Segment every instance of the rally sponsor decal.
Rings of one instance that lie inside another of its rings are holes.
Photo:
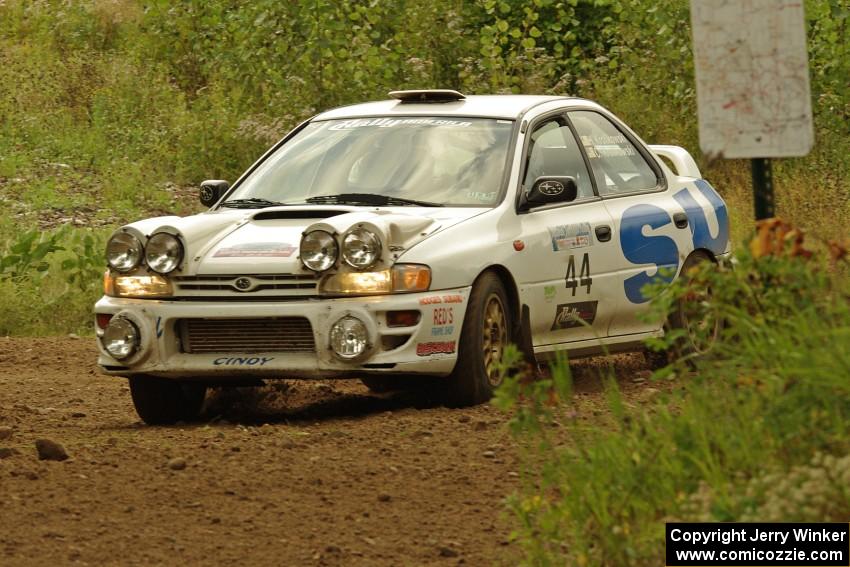
[[[462,295],[458,294],[450,294],[441,296],[437,295],[425,297],[419,300],[420,305],[443,304],[451,304],[462,303],[464,300]]]
[[[213,366],[263,366],[274,359],[274,357],[218,357],[213,362]]]
[[[416,344],[416,354],[419,356],[429,356],[437,354],[453,354],[456,350],[456,341],[443,341],[439,342],[429,342]]]
[[[629,301],[636,304],[648,302],[651,298],[641,291],[649,283],[671,283],[675,277],[680,263],[678,244],[673,239],[658,231],[672,223],[670,212],[657,206],[648,204],[637,204],[623,211],[620,227],[620,245],[626,260],[637,265],[651,265],[650,269],[631,276],[624,281],[624,292]],[[715,217],[717,228],[716,235],[711,235],[706,210],[695,199],[689,187],[674,194],[674,198],[687,215],[694,248],[705,248],[716,254],[722,254],[727,247],[729,235],[729,220],[727,208],[722,199],[708,182],[702,179],[694,181],[694,187],[710,205]]]
[[[431,336],[439,337],[442,336],[450,336],[454,334],[455,329],[454,325],[444,325],[440,326],[435,326],[431,328]]]
[[[403,119],[381,118],[374,119],[352,119],[343,121],[332,125],[327,129],[332,131],[341,130],[345,130],[368,127],[390,128],[400,126],[434,126],[464,128],[472,125],[472,122],[446,119],[422,118],[407,118]]]
[[[491,203],[495,202],[498,193],[494,192],[472,191],[468,191],[466,194],[467,197],[472,200],[484,203]]]
[[[548,285],[543,287],[544,300],[548,303],[552,302],[556,296],[556,286],[552,285]]]
[[[239,244],[229,247],[223,247],[217,250],[213,257],[290,257],[298,248],[288,243],[272,242],[265,242],[263,243],[247,243]]]
[[[452,335],[454,332],[454,316],[452,307],[436,307],[433,311],[431,335],[434,336],[443,336]]]
[[[587,301],[565,304],[561,304],[557,306],[555,317],[551,330],[566,329],[580,327],[594,322],[597,310],[598,301]]]
[[[559,225],[547,228],[550,234],[553,251],[559,251],[587,247],[593,245],[593,240],[591,234],[591,228],[589,223],[576,223],[578,224]]]
[[[453,323],[453,307],[438,307],[434,308],[433,315],[433,325],[444,325]]]

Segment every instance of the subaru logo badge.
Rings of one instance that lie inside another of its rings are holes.
[[[539,185],[539,189],[540,193],[546,195],[551,196],[555,196],[561,194],[564,190],[564,186],[561,182],[553,180],[548,180],[543,182]]]
[[[250,279],[246,277],[241,277],[235,280],[234,284],[237,289],[241,291],[248,291],[252,287],[252,283]]]

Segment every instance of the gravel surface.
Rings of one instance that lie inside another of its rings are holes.
[[[518,488],[522,477],[517,447],[507,428],[508,417],[489,405],[453,411],[409,396],[372,395],[358,381],[276,382],[267,387],[210,392],[203,423],[163,427],[145,427],[133,411],[126,380],[101,375],[96,368],[93,338],[18,339],[0,338],[0,564],[5,565],[318,565],[510,565],[516,562],[518,546],[510,542],[511,521],[503,499]],[[576,385],[579,419],[598,420],[605,407],[596,380],[579,378]],[[638,400],[653,390],[633,382],[637,361],[621,357],[617,368],[628,399]]]

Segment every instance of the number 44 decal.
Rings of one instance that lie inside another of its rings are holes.
[[[590,277],[589,254],[585,252],[582,257],[579,275],[579,280],[576,279],[576,264],[574,255],[570,255],[565,278],[565,287],[572,290],[572,296],[576,295],[577,288],[581,286],[586,288],[586,293],[590,293],[592,285],[592,278]]]

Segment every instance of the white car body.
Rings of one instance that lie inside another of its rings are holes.
[[[574,356],[640,348],[643,340],[663,333],[661,322],[647,323],[639,317],[649,305],[639,290],[665,266],[677,275],[688,255],[700,248],[717,260],[729,253],[728,216],[723,200],[704,180],[689,153],[674,146],[647,146],[627,126],[598,104],[582,99],[551,96],[472,96],[450,102],[416,103],[388,100],[335,109],[318,115],[310,121],[408,118],[422,116],[452,119],[484,117],[513,123],[501,200],[492,206],[422,207],[401,206],[293,205],[252,209],[215,208],[191,217],[166,216],[139,221],[122,228],[144,243],[154,232],[168,232],[178,237],[186,249],[181,267],[167,276],[174,287],[173,298],[139,299],[105,296],[96,303],[95,314],[122,316],[135,323],[140,335],[137,352],[122,361],[112,357],[100,343],[99,365],[107,374],[209,379],[210,383],[260,378],[357,377],[367,375],[449,375],[455,366],[471,289],[479,275],[491,269],[503,280],[520,334],[539,359],[562,349]],[[621,132],[623,137],[582,137],[586,167],[593,156],[632,154],[625,144],[630,143],[658,176],[658,186],[650,190],[583,199],[517,212],[530,136],[543,121],[578,111],[597,113]],[[428,265],[432,271],[429,291],[357,297],[318,297],[316,275],[299,260],[298,244],[305,229],[319,227],[339,235],[356,224],[367,226],[383,239],[382,262]],[[330,326],[348,314],[363,320],[369,330],[368,353],[351,362],[336,356],[329,346]],[[244,340],[264,340],[251,329],[252,320],[261,326],[271,318],[300,318],[302,325],[274,327],[280,342],[268,350],[245,348]],[[386,311],[420,310],[421,321],[410,327],[388,327]],[[274,151],[274,147],[234,184],[234,189]],[[218,321],[215,328],[203,327],[209,319]],[[277,244],[270,253],[261,247],[270,243]],[[201,320],[189,330],[187,320]]]

